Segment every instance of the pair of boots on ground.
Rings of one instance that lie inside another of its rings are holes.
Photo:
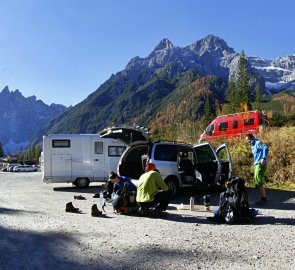
[[[97,206],[97,204],[93,204],[91,208],[91,216],[96,217],[100,216],[102,215],[102,211],[99,210]],[[74,207],[72,203],[73,202],[69,202],[66,204],[66,208],[65,211],[68,212],[76,213],[79,212],[79,208]]]

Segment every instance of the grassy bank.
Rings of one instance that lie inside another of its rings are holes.
[[[257,136],[261,142],[267,144],[269,147],[269,152],[268,167],[266,175],[267,185],[270,187],[274,188],[295,189],[295,127],[288,127],[274,128],[270,127],[265,129]],[[234,174],[245,179],[248,185],[252,185],[253,173],[253,156],[249,145],[243,140],[230,140],[228,143],[234,166]]]

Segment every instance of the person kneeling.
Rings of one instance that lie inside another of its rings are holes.
[[[140,208],[139,211],[142,216],[153,216],[158,217],[165,216],[168,205],[171,198],[171,193],[168,187],[161,176],[159,172],[156,168],[154,164],[147,163],[146,168],[146,172],[140,177],[139,182],[137,189],[137,193],[136,200]],[[153,210],[152,207],[156,207]]]

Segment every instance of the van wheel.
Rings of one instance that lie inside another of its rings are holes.
[[[171,195],[173,198],[176,194],[178,190],[178,186],[175,180],[171,178],[169,178],[165,180],[165,184],[166,183],[168,187],[171,192]]]
[[[74,184],[77,186],[75,187],[84,188],[89,186],[89,180],[86,178],[77,178]]]

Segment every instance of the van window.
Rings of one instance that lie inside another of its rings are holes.
[[[108,146],[108,155],[111,156],[121,156],[124,150],[124,147],[122,146]]]
[[[97,154],[103,154],[103,142],[99,141],[95,141],[94,144],[94,153]]]
[[[212,125],[209,125],[206,129],[207,132],[213,132],[214,130],[214,124],[210,124]]]
[[[191,148],[189,147],[182,146],[178,146],[177,149],[177,160],[179,164],[182,159],[186,159],[190,160],[194,165],[195,163],[195,155]]]
[[[244,126],[249,125],[253,125],[254,123],[254,118],[249,118],[251,119],[245,119],[244,122]]]
[[[141,159],[142,156],[147,154],[148,150],[148,146],[146,145],[135,147],[130,147],[128,151],[128,155],[125,155],[125,162],[128,163],[138,163]]]
[[[238,121],[237,120],[233,120],[232,125],[233,130],[234,129],[238,128]]]
[[[52,147],[55,148],[69,148],[71,146],[70,141],[71,140],[52,140]]]
[[[176,145],[157,145],[155,149],[154,158],[155,160],[170,161],[177,161],[177,154]]]
[[[198,162],[199,163],[205,163],[210,162],[216,159],[212,150],[209,145],[204,145],[202,146],[196,147],[194,148],[197,156]]]
[[[219,131],[224,131],[228,129],[228,122],[221,122],[219,126]]]

